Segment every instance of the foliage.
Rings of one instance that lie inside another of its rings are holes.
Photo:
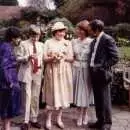
[[[43,11],[44,10],[40,10],[32,7],[26,7],[28,8],[24,8],[21,12],[22,12],[22,18],[29,21],[34,22],[36,22],[37,17],[39,17],[45,21],[46,22],[50,21],[52,19],[57,16],[58,16],[58,13],[56,11],[52,11],[47,9]]]
[[[63,6],[65,4],[65,0],[54,0],[57,7]]]
[[[87,8],[88,4],[88,0],[64,0],[64,4],[62,5],[57,9],[58,13],[59,13],[64,17],[68,18],[68,19],[73,21],[74,24],[77,20],[77,18],[79,18],[82,14],[83,11]]]
[[[13,26],[18,26],[19,19],[13,18],[9,20],[0,20],[0,28],[4,27]]]
[[[130,61],[130,47],[128,47],[122,46],[124,47],[119,47],[119,51],[120,59],[126,61]]]
[[[122,23],[118,24],[115,26],[117,29],[118,30],[117,35],[120,37],[126,37],[126,38],[130,36],[129,33],[130,35],[130,24],[126,23]]]
[[[129,46],[130,48],[130,40],[126,38],[124,38],[118,37],[117,40],[117,44],[119,47],[124,46]]]
[[[121,24],[117,24],[113,26],[109,26],[105,27],[105,32],[106,32],[111,35],[116,39],[118,40],[118,38],[125,38],[130,40],[130,24],[128,23],[119,23]]]

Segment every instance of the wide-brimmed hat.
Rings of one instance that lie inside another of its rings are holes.
[[[51,31],[52,29],[52,32],[59,30],[66,29],[68,28],[63,24],[65,23],[61,22],[56,22],[55,24],[54,22],[54,26],[53,24]]]
[[[40,34],[41,32],[41,31],[39,27],[33,24],[31,24],[30,27],[30,31],[35,32],[33,33]]]

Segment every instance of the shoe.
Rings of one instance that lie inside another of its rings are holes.
[[[77,121],[77,126],[82,126],[82,117],[80,117]]]
[[[28,123],[24,123],[23,125],[22,123],[21,130],[29,130],[29,124]]]
[[[101,130],[111,130],[111,125],[110,124],[106,124],[102,126]]]
[[[47,120],[45,126],[45,127],[47,130],[51,130],[52,126],[51,125],[51,120]]]
[[[37,122],[30,122],[30,123],[32,127],[40,129],[41,127],[41,125]]]
[[[60,129],[64,129],[64,125],[62,121],[61,122],[57,122],[57,124]]]
[[[87,125],[88,123],[88,115],[86,115],[83,120],[83,125]]]
[[[94,122],[96,123],[92,123],[87,126],[90,128],[96,128],[101,129],[102,127],[102,125],[98,122]]]

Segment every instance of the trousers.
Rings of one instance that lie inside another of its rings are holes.
[[[40,94],[41,82],[40,83],[38,79],[38,81],[36,80],[31,80],[33,81],[29,81],[23,84],[25,85],[23,86],[25,90],[25,92],[23,100],[25,99],[25,100],[24,104],[25,102],[24,109],[25,109],[24,112],[25,115],[24,120],[25,123],[29,123],[29,119],[30,120],[33,122],[37,122],[37,118],[39,113],[39,98]]]

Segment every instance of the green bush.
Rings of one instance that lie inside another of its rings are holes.
[[[126,61],[130,61],[130,47],[122,46],[124,47],[119,47],[119,54],[120,60]]]
[[[126,38],[118,37],[117,38],[117,46],[121,47],[124,46],[130,46],[130,40]]]

